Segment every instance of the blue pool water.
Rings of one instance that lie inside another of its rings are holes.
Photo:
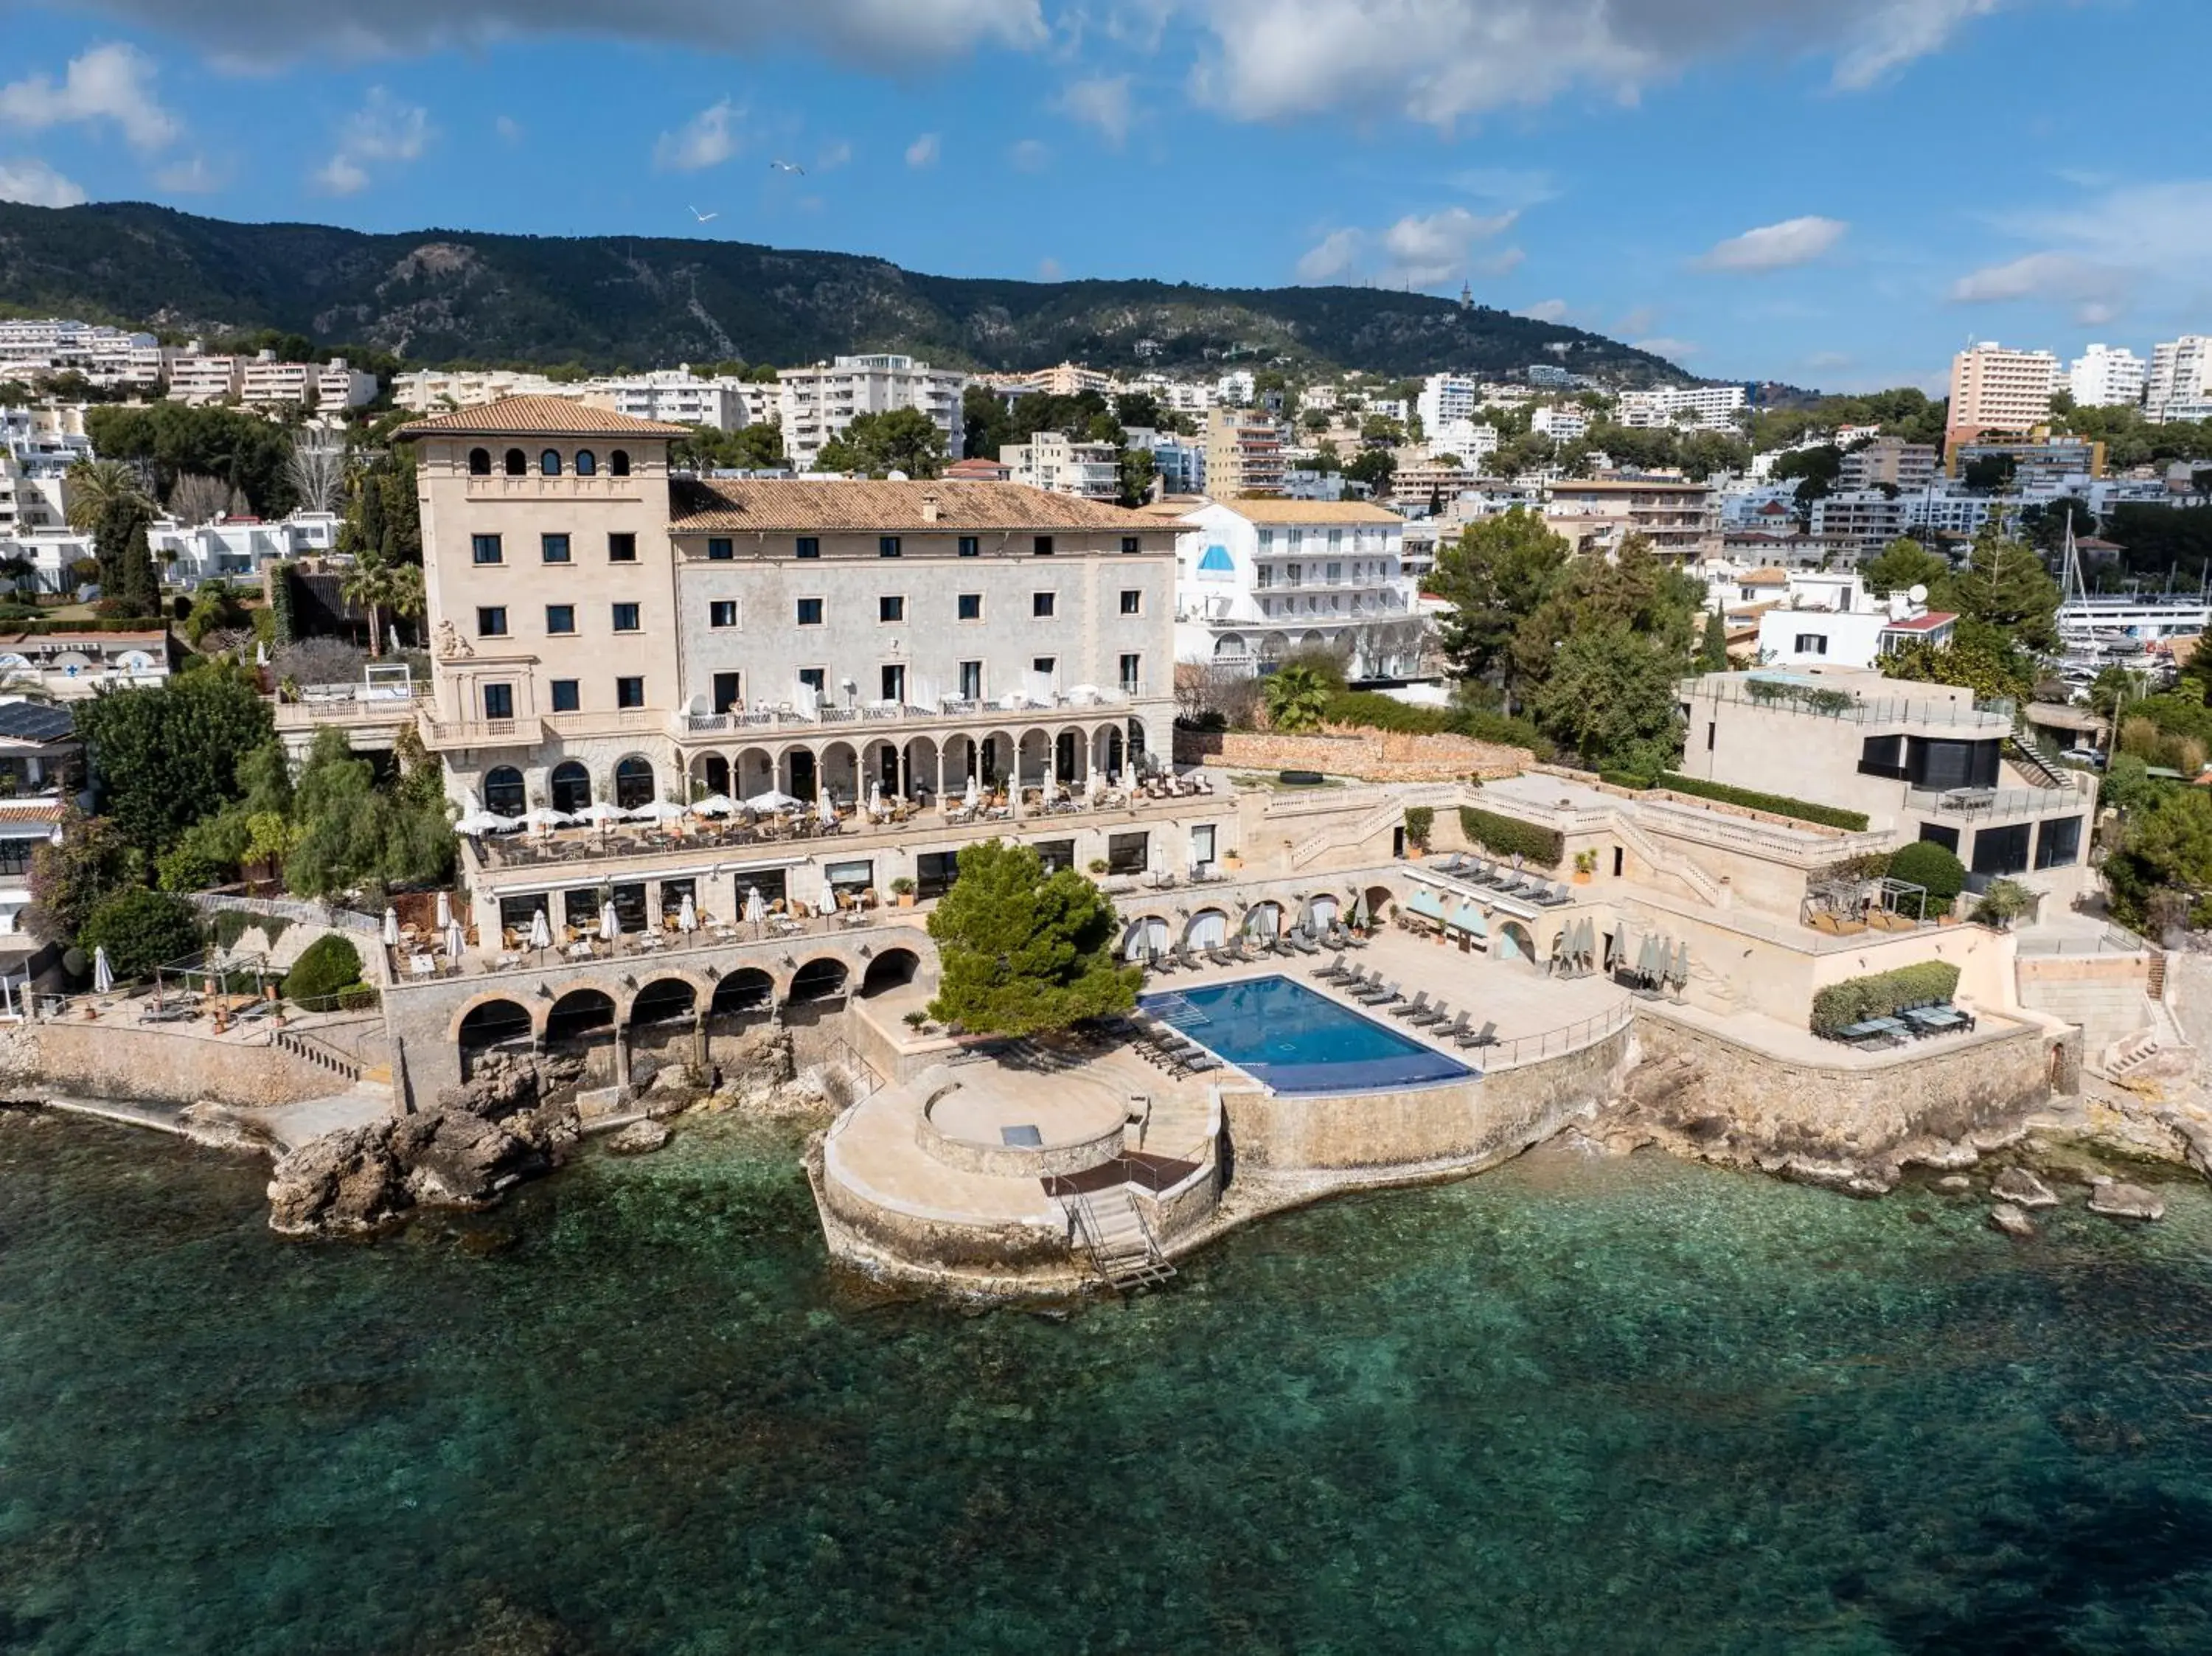
[[[1425,1085],[1474,1076],[1478,1072],[1396,1030],[1352,1010],[1290,979],[1278,975],[1145,997],[1143,1008],[1270,1087],[1285,1093],[1345,1093]]]

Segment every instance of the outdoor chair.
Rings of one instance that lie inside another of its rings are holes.
[[[1456,1044],[1463,1048],[1484,1047],[1497,1044],[1497,1027],[1494,1021],[1486,1021],[1480,1030],[1469,1034],[1461,1034],[1455,1037]]]
[[[1308,955],[1318,955],[1321,951],[1321,947],[1310,934],[1303,932],[1293,934],[1291,940],[1292,945],[1298,953]]]
[[[1380,1005],[1405,998],[1395,983],[1385,980],[1376,984],[1356,992],[1354,998],[1364,1004]]]
[[[1394,1016],[1407,1019],[1418,1018],[1428,1010],[1428,993],[1425,989],[1415,992],[1411,1001],[1394,1006],[1390,1009]]]
[[[1440,999],[1423,1010],[1408,1016],[1408,1022],[1414,1026],[1424,1028],[1442,1025],[1451,1016],[1449,1010]]]
[[[1471,1034],[1470,1015],[1462,1010],[1448,1023],[1438,1024],[1433,1033],[1439,1040],[1449,1038],[1456,1040]]]

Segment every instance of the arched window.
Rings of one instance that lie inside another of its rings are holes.
[[[549,448],[542,452],[540,458],[540,475],[550,477],[560,476],[562,469],[561,455],[557,450]]]
[[[504,458],[504,474],[510,476],[526,476],[527,470],[527,463],[525,452],[519,448],[511,448],[506,452]]]
[[[592,803],[592,790],[587,769],[580,761],[568,760],[556,767],[549,779],[549,798],[552,809],[565,813],[574,813],[583,810]]]
[[[492,472],[491,455],[488,449],[482,447],[471,449],[468,458],[468,473],[472,476],[489,476]]]
[[[487,772],[483,779],[483,796],[486,810],[493,814],[510,818],[520,817],[526,808],[523,773],[514,767],[501,766]]]
[[[654,797],[653,768],[649,761],[641,755],[634,755],[621,761],[615,769],[615,804],[625,810],[634,810],[651,803]]]
[[[630,476],[630,461],[626,451],[617,449],[611,452],[609,458],[609,471],[611,476],[621,477]]]
[[[577,451],[574,458],[574,472],[580,476],[591,476],[596,475],[597,468],[596,458],[592,451],[584,449]]]

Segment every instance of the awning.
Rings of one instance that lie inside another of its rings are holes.
[[[1425,887],[1415,889],[1406,906],[1408,913],[1440,921],[1444,918],[1442,903],[1436,893]]]
[[[1451,914],[1447,924],[1477,937],[1487,937],[1487,923],[1479,908],[1471,903],[1462,903]]]

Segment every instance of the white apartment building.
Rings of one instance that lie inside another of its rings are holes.
[[[1470,420],[1483,404],[1482,385],[1472,378],[1446,373],[1427,375],[1416,400],[1416,409],[1425,433],[1433,433],[1449,422]]]
[[[1211,405],[1234,408],[1250,407],[1255,400],[1255,377],[1250,370],[1233,370],[1218,377],[1211,388]]]
[[[2208,405],[2212,405],[2212,336],[2191,336],[2156,344],[2148,375],[2144,399],[2147,419],[2154,423],[2207,418]]]
[[[1856,585],[1856,576],[1844,576],[1834,591],[1800,591],[1795,578],[1786,604],[1761,611],[1759,625],[1759,659],[1764,666],[1837,666],[1867,670],[1908,644],[1925,641],[1939,648],[1951,641],[1958,617],[1949,612],[1930,611],[1924,604],[1903,592],[1878,598]]]
[[[1455,455],[1473,467],[1497,452],[1500,439],[1497,428],[1487,422],[1458,417],[1437,425],[1424,424],[1425,445],[1431,456]]]
[[[1733,430],[1735,414],[1747,406],[1746,387],[1737,385],[1664,387],[1646,391],[1623,391],[1617,399],[1616,417],[1621,425],[1632,428],[1656,428],[1676,425],[1678,415],[1686,410],[1695,415],[1697,426],[1710,430]]]
[[[1859,491],[1884,485],[1904,492],[1933,487],[1939,472],[1939,458],[1936,446],[1908,443],[1898,437],[1875,436],[1862,446],[1849,449],[1843,454],[1838,487],[1844,491]]]
[[[67,371],[81,373],[94,385],[111,389],[150,391],[165,378],[173,351],[161,345],[154,335],[59,318],[0,321],[0,379],[40,380]]]
[[[297,513],[282,520],[269,523],[255,518],[222,519],[190,527],[167,519],[156,520],[148,530],[149,547],[158,563],[167,563],[167,581],[190,589],[208,579],[257,578],[265,565],[308,555],[328,555],[337,550],[340,517],[329,513]]]
[[[2143,361],[2124,348],[2112,348],[2094,342],[2069,366],[2068,385],[2074,403],[2080,407],[2131,406],[2141,401],[2147,382],[2147,367]]]
[[[1978,536],[1996,513],[1998,503],[1986,495],[1952,491],[1948,488],[1902,495],[1899,503],[1905,507],[1907,526],[1916,533],[1923,531],[1967,540]]]
[[[1119,450],[1111,443],[1075,440],[1062,432],[1039,431],[1025,444],[1001,446],[999,461],[1008,468],[1008,481],[1015,484],[1109,503],[1117,500],[1120,487]]]
[[[787,454],[796,470],[812,470],[823,446],[860,415],[915,408],[927,416],[945,435],[947,453],[957,457],[963,447],[965,428],[962,402],[969,377],[956,371],[934,369],[908,356],[890,354],[839,356],[831,362],[781,371],[780,417]]]
[[[351,368],[342,357],[319,365],[279,361],[273,351],[265,350],[251,359],[239,358],[238,393],[240,401],[251,406],[275,408],[311,406],[319,409],[346,409],[374,401],[378,390],[375,375]]]
[[[1863,552],[1873,552],[1905,534],[1911,522],[1909,503],[1903,494],[1893,495],[1879,488],[1834,492],[1813,502],[1809,526],[1812,536],[1823,540],[1852,544]]]
[[[1532,434],[1547,437],[1558,443],[1580,440],[1587,432],[1591,420],[1589,410],[1578,405],[1553,404],[1538,408],[1530,417]]]
[[[584,401],[634,418],[731,430],[775,422],[779,418],[781,395],[779,387],[732,376],[696,377],[685,364],[673,370],[658,370],[643,375],[588,382],[575,388]]]
[[[577,389],[574,385],[557,383],[543,374],[514,370],[458,370],[422,369],[396,374],[392,384],[396,405],[410,412],[422,414],[483,406],[511,396],[568,396]]]
[[[1298,403],[1300,412],[1331,412],[1338,407],[1342,392],[1340,387],[1334,383],[1322,383],[1303,387],[1299,394]]]
[[[2057,382],[2058,361],[2053,352],[2008,350],[1994,341],[1975,344],[1954,356],[1950,382],[1947,439],[1966,441],[1984,433],[2025,434],[2050,422],[2051,396]]]
[[[1177,660],[1206,663],[1230,671],[1255,671],[1298,648],[1312,646],[1344,651],[1353,678],[1409,677],[1419,670],[1427,622],[1419,611],[1418,587],[1403,567],[1404,519],[1365,502],[1247,499],[1209,502],[1183,515],[1177,543],[1175,646]]]
[[[243,390],[244,360],[237,356],[209,355],[195,352],[179,354],[171,364],[168,399],[192,405],[213,404],[237,398]]]

